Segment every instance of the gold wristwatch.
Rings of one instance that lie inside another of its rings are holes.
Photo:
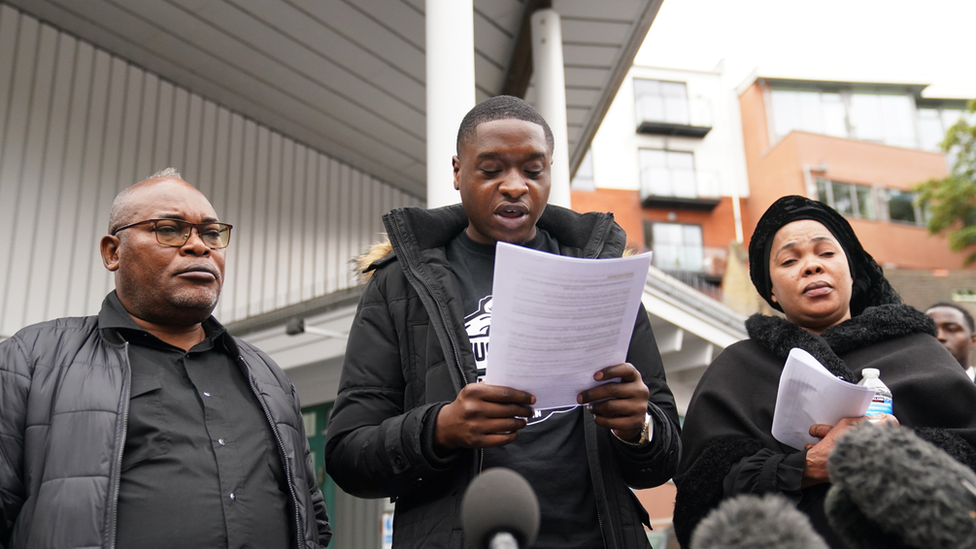
[[[631,442],[620,438],[612,429],[611,432],[616,439],[629,446],[636,447],[644,447],[648,445],[652,439],[653,435],[653,419],[650,413],[646,411],[645,416],[645,421],[640,433],[640,438],[635,442]]]

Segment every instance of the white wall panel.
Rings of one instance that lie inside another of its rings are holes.
[[[382,214],[394,207],[423,204],[420,200],[256,122],[10,8],[0,4],[0,236],[0,336],[8,336],[28,324],[55,317],[94,314],[114,282],[101,263],[97,245],[106,228],[112,200],[120,190],[158,170],[172,165],[209,197],[220,217],[236,226],[227,258],[224,294],[215,313],[224,323],[238,320],[356,285],[350,260],[379,238]]]

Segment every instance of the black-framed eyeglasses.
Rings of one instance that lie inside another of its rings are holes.
[[[196,229],[197,233],[206,246],[212,249],[221,249],[227,247],[229,243],[232,225],[223,223],[210,222],[204,223],[193,223],[178,219],[156,218],[141,221],[117,228],[110,233],[114,236],[120,231],[144,224],[153,224],[153,229],[157,242],[163,245],[174,247],[183,247],[189,239],[192,229]]]

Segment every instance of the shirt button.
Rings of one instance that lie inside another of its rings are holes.
[[[223,446],[224,445],[226,444],[224,439],[223,438],[219,438],[221,439],[218,439],[218,443]]]
[[[203,394],[204,396],[209,398],[212,395],[208,392],[203,392]]]
[[[229,495],[229,499],[236,501],[236,495],[234,493],[230,493]]]

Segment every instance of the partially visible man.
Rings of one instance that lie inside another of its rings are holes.
[[[516,470],[530,482],[541,503],[541,527],[534,548],[650,548],[644,526],[649,518],[629,487],[646,488],[663,484],[674,474],[680,451],[678,417],[646,312],[640,307],[625,363],[594,370],[594,380],[619,380],[582,392],[576,400],[581,406],[535,412],[535,397],[524,391],[477,382],[485,372],[491,321],[492,281],[496,242],[507,242],[559,255],[592,258],[617,257],[624,251],[626,236],[610,214],[576,212],[548,204],[553,146],[552,133],[544,119],[526,102],[506,95],[485,100],[470,111],[460,125],[453,164],[455,185],[462,204],[430,210],[411,208],[393,210],[383,218],[391,241],[376,247],[361,263],[373,275],[364,289],[350,334],[326,446],[326,463],[331,476],[344,490],[357,496],[396,498],[392,546],[399,548],[464,548],[459,506],[466,487],[480,471],[498,465]]]
[[[932,305],[926,310],[926,314],[934,320],[938,329],[937,338],[959,363],[962,368],[966,371],[971,380],[976,380],[976,372],[970,364],[970,357],[973,349],[976,345],[976,329],[974,329],[974,318],[966,309],[954,303],[948,302],[940,302]]]
[[[97,316],[57,319],[24,328],[0,346],[0,548],[77,548],[322,548],[332,538],[323,498],[316,481],[295,389],[269,356],[231,335],[210,315],[220,295],[231,226],[221,223],[208,200],[170,168],[121,192],[113,203],[108,234],[99,242],[104,266],[115,275],[116,290],[107,295]]]

